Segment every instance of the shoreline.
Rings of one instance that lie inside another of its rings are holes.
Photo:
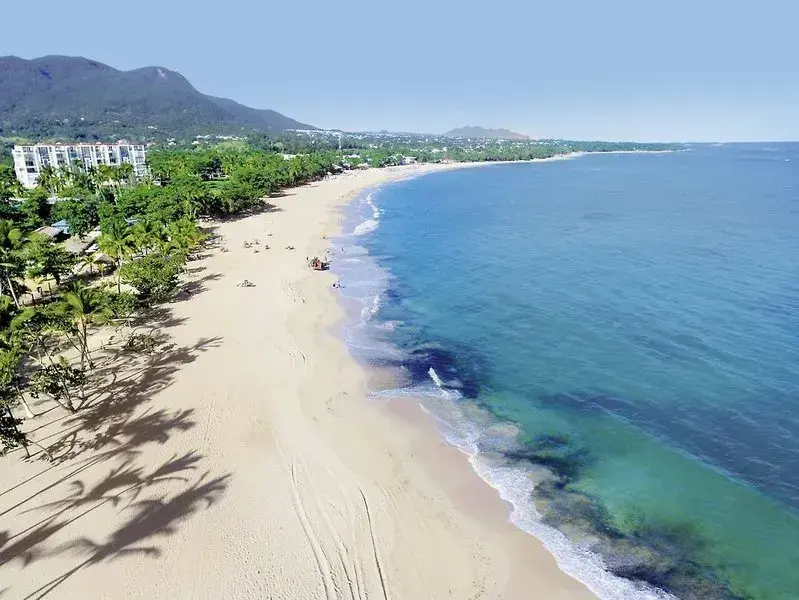
[[[384,188],[383,184],[362,189],[345,207],[346,230],[334,238],[335,246],[341,246],[341,253],[334,252],[334,273],[348,288],[353,282],[357,291],[353,297],[338,289],[337,295],[346,318],[338,323],[335,332],[347,345],[354,358],[367,372],[369,397],[393,417],[401,419],[440,441],[447,451],[454,451],[458,458],[445,459],[455,462],[451,469],[465,468],[470,472],[463,479],[477,479],[468,484],[471,496],[481,497],[487,489],[489,498],[482,497],[481,520],[496,522],[496,516],[524,536],[535,540],[555,561],[561,571],[581,584],[595,597],[605,598],[628,597],[655,599],[671,597],[661,589],[606,572],[602,556],[583,551],[561,531],[541,522],[532,496],[530,475],[504,465],[500,466],[481,453],[459,422],[462,416],[450,421],[450,411],[458,412],[457,407],[444,406],[453,401],[439,398],[437,374],[409,376],[404,365],[415,361],[383,337],[383,328],[380,324],[369,326],[370,320],[388,289],[391,273],[359,245],[358,236],[370,233],[377,227],[383,207],[373,202],[372,195]],[[339,271],[335,267],[336,259],[351,257],[360,266]],[[550,162],[582,157],[586,153],[573,153],[543,160],[506,162]],[[469,503],[469,495],[455,498],[457,503]],[[376,287],[363,288],[364,281],[377,281]],[[479,162],[465,164],[470,167],[487,164]],[[407,367],[414,371],[419,365]],[[372,333],[363,333],[363,327]]]
[[[5,459],[0,500],[0,560],[5,574],[1,589],[12,597],[107,598],[162,597],[179,598],[266,597],[285,599],[391,598],[451,598],[588,600],[596,596],[560,569],[543,544],[510,523],[508,505],[473,471],[465,455],[441,438],[431,417],[413,402],[382,405],[367,399],[367,374],[332,331],[345,315],[332,288],[333,274],[309,271],[303,257],[324,254],[339,226],[342,208],[364,189],[430,172],[484,165],[456,163],[451,165],[411,166],[352,172],[283,192],[273,210],[212,225],[225,252],[217,248],[190,265],[192,293],[165,306],[152,325],[167,341],[154,357],[125,358],[121,366],[111,361],[122,354],[121,342],[103,338],[97,361],[109,374],[91,408],[70,417],[53,410],[31,422],[35,439],[55,447],[56,464]],[[50,407],[39,400],[33,409],[41,414]],[[256,286],[238,287],[245,278]]]
[[[425,410],[420,399],[390,399],[383,404],[367,398],[372,391],[369,381],[385,375],[358,363],[350,354],[345,342],[336,332],[346,325],[348,316],[341,304],[344,297],[328,288],[329,294],[337,306],[337,315],[329,320],[325,328],[326,332],[342,344],[349,360],[361,371],[362,391],[359,400],[372,407],[396,425],[404,424],[413,440],[412,456],[425,457],[414,461],[414,468],[423,473],[452,501],[453,508],[470,518],[481,532],[480,537],[496,536],[505,556],[508,573],[504,590],[499,590],[497,595],[480,595],[476,597],[517,599],[528,597],[533,589],[546,590],[547,598],[560,599],[596,599],[595,595],[580,581],[563,571],[539,539],[516,526],[510,519],[511,504],[502,498],[497,490],[478,475],[466,453],[445,439],[434,416]],[[392,171],[376,183],[361,186],[351,192],[334,210],[335,221],[324,234],[329,238],[342,235],[341,227],[345,210],[360,196],[380,189],[386,185],[438,172],[508,163],[520,164],[569,160],[586,154],[577,152],[547,158],[516,161],[490,161],[408,165],[381,169]]]

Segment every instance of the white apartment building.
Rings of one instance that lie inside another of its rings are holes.
[[[56,144],[18,145],[12,150],[16,176],[25,188],[35,188],[41,170],[49,165],[58,170],[76,164],[85,169],[102,165],[114,167],[126,163],[130,163],[137,178],[147,175],[146,154],[144,146],[122,142],[114,144],[95,143],[91,144]]]

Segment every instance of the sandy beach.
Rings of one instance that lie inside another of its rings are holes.
[[[508,522],[508,506],[472,470],[465,456],[440,439],[431,420],[411,401],[380,404],[366,399],[367,374],[349,355],[333,326],[343,317],[332,286],[336,276],[308,270],[305,256],[322,255],[338,226],[342,207],[362,189],[399,178],[454,166],[410,166],[353,172],[292,190],[273,200],[275,210],[212,225],[217,244],[189,266],[189,292],[157,310],[150,328],[163,339],[163,348],[152,357],[124,353],[118,337],[95,336],[99,369],[89,406],[72,416],[42,400],[33,406],[40,415],[24,426],[37,442],[51,446],[56,459],[52,465],[39,457],[24,462],[18,451],[0,460],[0,600],[27,598],[100,599],[219,599],[326,600],[509,599],[578,600],[595,598],[582,584],[563,573],[540,543]],[[246,278],[254,287],[239,287]]]

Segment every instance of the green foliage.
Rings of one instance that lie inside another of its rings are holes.
[[[22,217],[17,204],[10,201],[0,200],[0,219],[5,220],[19,221]]]
[[[16,417],[11,408],[19,402],[19,379],[18,372],[23,354],[17,346],[12,348],[0,350],[0,457],[18,447],[22,447],[29,456],[27,448],[29,441],[26,434],[19,429],[22,420]]]
[[[218,209],[221,214],[232,214],[246,210],[258,204],[258,191],[249,183],[236,180],[226,183],[219,195]]]
[[[23,261],[20,254],[23,241],[23,235],[21,230],[15,227],[13,222],[4,219],[0,223],[0,293],[10,292],[15,304],[19,304],[14,285],[14,279],[22,273],[23,269]]]
[[[21,187],[18,182],[12,165],[8,164],[0,164],[0,202],[5,202],[11,198],[21,196],[22,192]]]
[[[0,332],[7,333],[10,326],[14,318],[18,313],[19,311],[14,304],[13,299],[7,296],[0,296]]]
[[[185,217],[169,223],[165,232],[166,236],[160,247],[162,253],[178,257],[184,262],[190,253],[198,244],[204,240],[206,236],[202,233],[193,221]]]
[[[178,285],[178,278],[183,266],[183,261],[179,258],[158,253],[152,253],[123,265],[120,271],[120,279],[137,290],[140,304],[147,306],[168,300]]]
[[[29,391],[32,397],[37,398],[42,394],[47,395],[64,409],[73,413],[77,411],[73,401],[73,389],[85,385],[87,378],[83,370],[70,366],[62,356],[59,361],[39,369],[31,376],[29,384]]]
[[[38,187],[31,190],[26,191],[22,202],[18,208],[22,218],[22,226],[26,231],[37,228],[48,223],[50,218],[51,206],[48,201],[49,195],[43,188]]]
[[[235,133],[309,127],[273,111],[253,109],[229,100],[203,95],[179,74],[153,67],[123,71],[80,57],[48,57],[27,60],[12,57],[0,58],[0,70],[3,74],[3,110],[0,114],[0,129],[35,138],[60,137],[73,140],[162,139],[170,137],[190,138],[197,134],[216,133]],[[166,82],[158,72],[167,74]]]
[[[119,216],[123,218],[132,218],[146,214],[150,209],[150,207],[163,192],[163,188],[147,183],[128,187],[118,190],[116,194],[116,208]]]
[[[53,221],[65,220],[69,226],[71,235],[82,237],[92,230],[99,222],[99,211],[100,205],[103,201],[101,196],[93,193],[89,193],[82,196],[71,197],[56,202],[51,211],[51,217]]]
[[[67,311],[66,305],[62,302],[53,302],[42,306],[34,307],[26,307],[14,314],[5,336],[12,344],[17,344],[41,366],[53,361],[52,350],[57,349],[57,340],[63,337],[71,338],[75,336],[74,324]]]
[[[21,382],[19,372],[24,353],[19,345],[14,345],[0,351],[0,457],[12,450],[21,447],[25,452],[26,457],[31,457],[27,446],[32,444],[41,448],[47,458],[52,461],[52,457],[46,448],[28,438],[27,434],[18,428],[23,420],[16,417],[11,409],[20,402],[30,418],[34,416],[21,394],[20,389]]]
[[[149,162],[153,177],[163,184],[154,194],[172,198],[172,207],[178,206],[184,215],[192,218],[202,215],[227,215],[249,210],[263,203],[263,199],[285,187],[301,184],[322,177],[341,161],[337,153],[323,152],[286,158],[280,154],[258,150],[217,149],[150,151]],[[151,207],[147,212],[151,214],[155,211],[151,197],[148,201]],[[167,217],[175,219],[177,213],[173,212]]]
[[[7,395],[6,391],[17,383],[18,378],[17,374],[23,355],[18,346],[13,346],[6,349],[0,350],[0,396]]]
[[[47,197],[57,196],[63,188],[65,183],[58,171],[52,165],[46,165],[40,170],[37,182],[37,190],[39,191]]]
[[[100,250],[115,260],[119,267],[122,261],[132,256],[136,249],[132,227],[123,220],[116,218],[101,222],[101,234],[98,239],[98,243]]]
[[[124,292],[109,294],[108,299],[108,306],[110,313],[111,320],[117,323],[128,323],[135,312],[139,305],[137,297],[133,293],[122,291]]]
[[[4,455],[15,448],[27,446],[27,437],[18,427],[22,420],[15,417],[11,410],[11,398],[0,396],[0,456]]]
[[[134,246],[140,252],[147,253],[161,246],[167,239],[164,223],[149,217],[146,217],[134,225],[131,233]]]
[[[29,237],[28,241],[24,248],[24,257],[28,265],[28,274],[33,278],[52,277],[60,285],[62,276],[71,272],[75,264],[75,258],[61,246],[57,244],[47,235],[36,233],[32,233]]]

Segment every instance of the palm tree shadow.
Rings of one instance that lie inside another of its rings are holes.
[[[26,556],[27,562],[46,556],[83,554],[87,557],[77,565],[29,594],[25,598],[44,598],[76,573],[99,563],[134,554],[156,557],[162,552],[154,541],[174,534],[182,522],[217,502],[226,489],[230,475],[213,477],[206,471],[190,483],[185,473],[194,469],[201,458],[198,454],[191,453],[169,461],[148,475],[142,475],[140,470],[128,468],[125,477],[114,482],[106,480],[85,493],[65,501],[70,505],[62,509],[59,514],[93,502],[93,507],[86,510],[80,517],[109,502],[124,503],[121,513],[130,516],[102,542],[83,537],[47,551],[40,550],[37,554]],[[188,483],[187,487],[171,497],[165,494],[140,499],[150,486],[166,479]],[[46,524],[47,531],[60,529],[73,522],[75,518],[52,525]],[[114,486],[123,487],[113,493],[108,493]],[[42,537],[42,531],[35,531],[36,537]],[[119,477],[117,473],[109,478]]]
[[[193,361],[200,353],[219,344],[219,338],[204,338],[189,346],[172,348],[158,355],[144,359],[121,377],[115,372],[116,360],[108,365],[109,372],[106,384],[90,406],[69,417],[55,442],[49,445],[57,465],[78,459],[75,467],[55,481],[35,491],[1,513],[5,515],[17,510],[19,515],[43,510],[45,517],[21,531],[0,532],[0,566],[13,560],[20,560],[25,566],[50,555],[45,542],[65,527],[85,517],[101,506],[111,503],[115,507],[125,507],[134,502],[153,484],[169,481],[177,485],[188,484],[190,472],[196,468],[202,456],[194,452],[173,459],[148,474],[138,461],[143,446],[151,443],[166,444],[173,434],[187,431],[195,425],[193,409],[172,410],[144,406],[154,394],[168,386],[181,366]],[[90,488],[81,480],[76,479],[82,472],[113,459],[122,462],[113,468],[101,482]],[[62,499],[28,509],[24,507],[42,494],[51,492],[60,486],[67,486]],[[88,452],[87,459],[78,458]]]
[[[218,273],[211,273],[199,278],[191,281],[183,285],[178,293],[172,298],[172,303],[176,303],[187,300],[207,290],[206,283],[210,281],[216,281],[222,278],[224,274]]]
[[[114,446],[121,452],[134,452],[145,443],[155,442],[161,444],[166,443],[172,433],[186,431],[194,426],[193,409],[173,410],[148,408],[141,413],[141,406],[149,401],[156,394],[170,386],[181,367],[194,361],[201,353],[220,345],[221,338],[201,338],[193,345],[166,349],[153,356],[130,360],[133,364],[126,373],[120,374],[116,360],[98,370],[96,378],[103,382],[89,394],[83,408],[64,423],[68,433],[50,445],[50,451],[58,462],[70,460],[89,450],[94,451]]]

